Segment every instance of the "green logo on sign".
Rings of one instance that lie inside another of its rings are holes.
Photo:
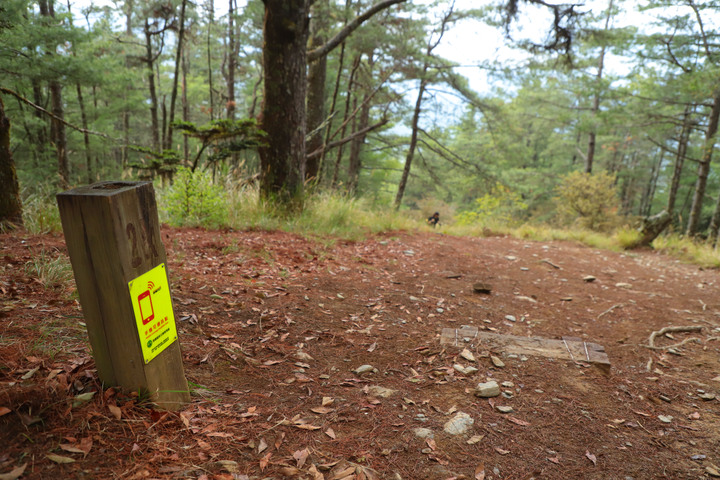
[[[147,345],[148,348],[151,347],[152,343],[152,340],[148,340]]]

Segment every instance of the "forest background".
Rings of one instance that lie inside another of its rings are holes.
[[[249,208],[288,207],[295,215],[323,199],[320,209],[330,209],[329,198],[383,213],[391,206],[421,219],[438,210],[445,225],[485,227],[539,223],[611,232],[664,210],[670,214],[672,231],[716,243],[720,221],[720,179],[714,159],[720,109],[720,8],[713,1],[609,1],[580,5],[514,1],[486,2],[469,9],[453,2],[351,1],[238,2],[234,0],[119,0],[104,6],[46,0],[5,0],[0,7],[0,126],[1,190],[11,193],[15,169],[24,212],[54,204],[54,194],[73,186],[104,180],[154,179],[160,191],[165,220],[175,224],[246,225],[255,218]],[[495,59],[462,62],[462,51],[482,51],[505,40]],[[17,217],[17,210],[2,200],[3,218]],[[452,34],[459,31],[483,32],[485,40]]]

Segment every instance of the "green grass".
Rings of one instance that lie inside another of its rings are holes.
[[[52,256],[43,250],[40,254],[35,256],[25,264],[26,273],[30,276],[36,278],[46,288],[54,288],[68,285],[74,279],[72,268],[68,258],[63,255]]]

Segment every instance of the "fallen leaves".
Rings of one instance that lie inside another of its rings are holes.
[[[585,455],[594,465],[597,465],[597,459],[595,455],[589,452],[589,450],[586,450]]]
[[[16,480],[22,476],[28,464],[26,463],[22,465],[5,474],[0,474],[0,480]]]

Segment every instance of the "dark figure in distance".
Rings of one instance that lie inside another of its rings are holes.
[[[434,214],[429,217],[428,216],[427,222],[428,224],[433,226],[434,228],[439,222],[439,212],[435,212]]]

